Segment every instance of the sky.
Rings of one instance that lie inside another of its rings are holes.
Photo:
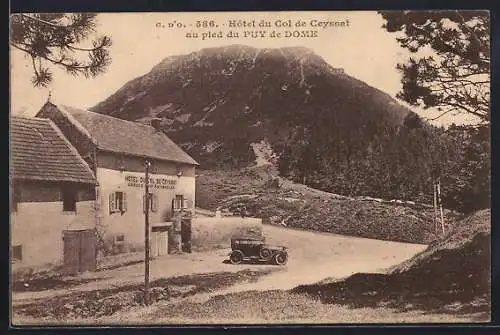
[[[32,70],[30,61],[23,53],[11,48],[11,113],[15,115],[34,116],[46,101],[50,93],[52,102],[86,109],[93,106],[115,92],[128,81],[147,73],[157,64],[168,56],[186,54],[203,48],[239,44],[265,48],[300,46],[309,48],[334,67],[343,68],[346,73],[393,96],[401,89],[401,75],[396,69],[396,64],[410,57],[408,51],[399,46],[393,33],[389,33],[382,28],[383,18],[375,12],[338,12],[275,12],[165,13],[100,13],[97,19],[96,35],[105,34],[111,37],[113,44],[111,50],[112,62],[106,73],[94,78],[73,77],[52,66],[55,81],[47,88],[33,88],[31,84]],[[316,31],[317,37],[287,37],[287,31]],[[213,21],[217,27],[196,29],[197,21],[205,21]],[[413,108],[416,112],[425,117],[433,117],[436,113]],[[261,21],[269,22],[271,27],[258,27]],[[198,32],[198,38],[186,37],[187,33]],[[449,119],[439,119],[436,124],[449,124]],[[239,33],[239,37],[226,37],[230,31]],[[244,36],[245,32],[255,31],[254,38]],[[249,26],[254,19],[257,27],[243,27],[245,21]],[[280,33],[281,37],[269,37],[273,31]],[[265,37],[261,37],[258,31],[264,31]],[[293,25],[289,28],[285,26],[289,22]]]

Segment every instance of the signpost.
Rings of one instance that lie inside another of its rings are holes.
[[[434,187],[434,220],[436,231],[437,234],[438,232],[438,216],[439,216],[439,220],[441,224],[441,231],[443,235],[445,234],[444,217],[441,195],[441,185],[440,180],[438,177],[434,182],[433,189]],[[438,206],[439,208],[439,215],[438,213]]]
[[[144,182],[145,188],[145,208],[144,212],[145,216],[145,270],[144,293],[144,300],[146,305],[150,305],[150,295],[149,280],[150,275],[149,271],[150,259],[150,235],[149,212],[149,182]],[[146,161],[145,166],[145,180],[148,181],[149,179],[149,169],[151,165],[150,161]]]
[[[444,219],[443,209],[442,205],[441,192],[441,186],[440,179],[438,179],[437,184],[437,194],[439,206],[441,223],[442,232],[443,236],[445,234]]]

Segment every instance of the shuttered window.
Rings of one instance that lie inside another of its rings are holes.
[[[183,207],[183,202],[184,198],[183,195],[176,195],[174,201],[173,206],[175,211],[176,210],[181,210]]]
[[[111,192],[109,196],[109,207],[110,213],[112,213],[121,212],[122,213],[127,211],[127,200],[126,193],[124,192]]]
[[[115,192],[111,192],[109,196],[109,209],[110,213],[112,213],[116,212],[116,203],[115,198],[116,200],[116,196]]]
[[[125,192],[119,192],[117,193],[121,193],[121,203],[119,209],[123,212],[127,211],[127,197]]]
[[[151,195],[151,208],[150,208],[152,212],[157,212],[158,210],[158,198],[157,194],[153,193]]]
[[[146,212],[146,207],[148,203],[149,205],[149,211],[152,212],[157,212],[158,210],[158,198],[157,194],[153,193],[149,193],[149,202],[146,201],[146,195],[143,196],[143,211]]]
[[[182,195],[176,195],[175,199],[173,201],[173,207],[174,211],[178,211],[182,209],[186,210],[190,208],[191,208],[191,201]]]

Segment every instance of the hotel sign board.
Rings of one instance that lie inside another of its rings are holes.
[[[175,189],[177,182],[177,178],[173,177],[172,178],[158,177],[150,177],[148,185],[150,188],[165,189]],[[142,177],[131,175],[126,175],[125,180],[128,186],[133,187],[138,187],[143,188],[145,185],[145,178],[143,175]]]

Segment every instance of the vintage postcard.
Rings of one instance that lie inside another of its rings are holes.
[[[490,191],[490,13],[484,10],[409,11],[98,13],[16,13],[10,15],[11,99],[10,122],[10,320],[12,325],[159,325],[200,324],[477,323],[491,320]]]

